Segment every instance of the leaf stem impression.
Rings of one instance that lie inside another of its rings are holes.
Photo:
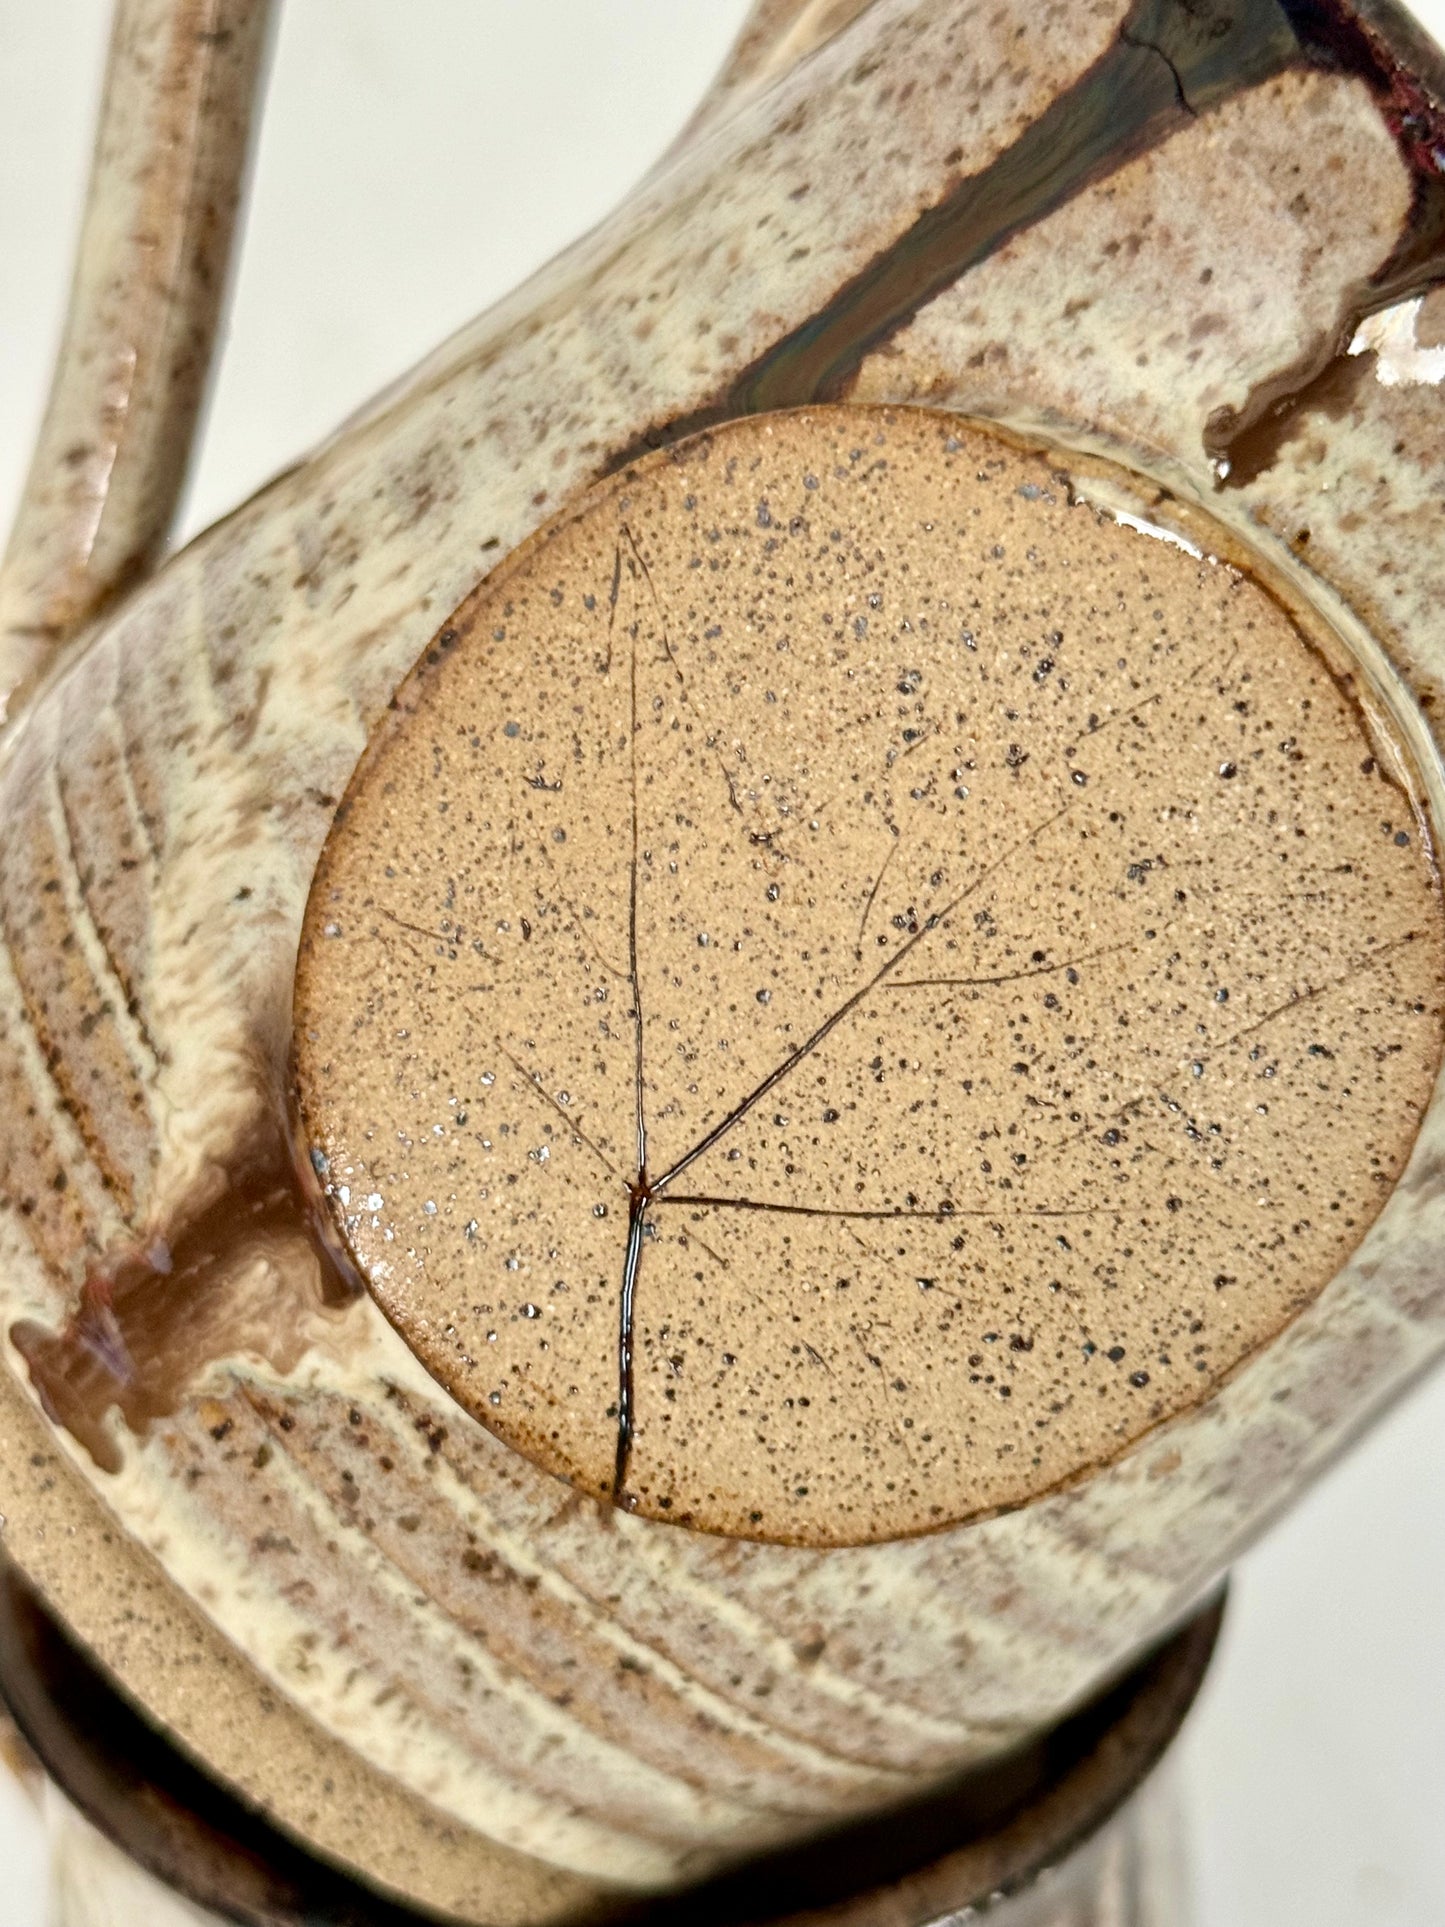
[[[884,1220],[897,1217],[920,1217],[938,1221],[954,1214],[951,1206],[921,1212],[896,1208],[850,1211],[744,1199],[667,1196],[668,1190],[685,1171],[709,1152],[823,1042],[874,991],[898,970],[921,942],[940,927],[989,880],[1031,846],[1074,807],[1075,799],[1069,798],[978,873],[950,902],[932,914],[786,1058],[689,1150],[655,1180],[647,1175],[644,1109],[643,1024],[638,961],[637,910],[640,851],[640,811],[637,766],[637,624],[633,624],[631,682],[632,736],[632,837],[630,927],[630,965],[636,1028],[636,1095],[638,1175],[630,1193],[629,1227],[619,1304],[617,1431],[612,1498],[623,1505],[635,1431],[635,1310],[637,1281],[649,1207],[656,1203],[686,1204],[826,1217]],[[1034,1215],[1074,1215],[1062,1213],[1030,1213]]]

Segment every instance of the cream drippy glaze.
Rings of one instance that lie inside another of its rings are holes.
[[[1403,70],[1320,70],[1274,7],[1234,10],[1247,42],[1157,49],[1118,8],[999,11],[880,0],[758,93],[741,86],[606,228],[434,358],[319,455],[176,559],[93,636],[6,742],[0,772],[3,1320],[83,1336],[121,1271],[182,1251],[242,1169],[290,1170],[283,1119],[293,974],[305,900],[338,802],[401,679],[483,575],[576,494],[671,424],[748,406],[749,387],[823,370],[846,392],[1020,423],[1054,449],[1111,455],[1110,494],[1132,511],[1222,545],[1212,508],[1246,557],[1333,624],[1351,694],[1378,708],[1438,799],[1431,707],[1441,675],[1440,404],[1434,391],[1384,387],[1367,359],[1342,403],[1281,418],[1276,460],[1220,496],[1209,426],[1276,403],[1405,259],[1428,271],[1412,210],[1419,155],[1398,133]],[[820,1550],[683,1532],[570,1491],[450,1400],[367,1295],[328,1309],[306,1279],[268,1273],[290,1241],[237,1274],[254,1306],[268,1285],[302,1312],[306,1355],[221,1357],[136,1439],[111,1414],[112,1475],[41,1418],[25,1359],[8,1349],[0,1491],[8,1542],[151,1713],[299,1834],[419,1903],[489,1922],[576,1918],[615,1884],[665,1884],[753,1847],[892,1800],[1051,1722],[1186,1610],[1229,1558],[1445,1340],[1438,1253],[1445,1226],[1445,1132],[1430,1108],[1405,1171],[1366,1237],[1316,1299],[1207,1401],[1090,1478],[1004,1516],[898,1541]],[[1048,197],[1020,203],[1019,144],[1060,101],[1064,134]],[[808,358],[814,318],[890,327],[855,339]]]

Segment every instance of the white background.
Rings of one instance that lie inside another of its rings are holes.
[[[332,427],[344,414],[605,213],[676,131],[732,40],[744,0],[285,0],[226,352],[183,532],[194,533]],[[1445,1927],[1445,1377],[1423,1386],[1238,1567],[1225,1645],[1182,1744],[1202,1927]],[[0,527],[18,492],[57,337],[90,140],[108,11],[105,0],[0,0]],[[0,1927],[41,1927],[40,1840],[23,1800],[0,1775]],[[1445,38],[1445,0],[1428,0],[1421,17]]]

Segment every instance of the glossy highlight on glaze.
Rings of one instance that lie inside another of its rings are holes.
[[[136,1438],[176,1411],[217,1361],[251,1355],[285,1376],[327,1335],[327,1324],[356,1301],[363,1287],[343,1248],[329,1231],[313,1174],[299,1168],[283,1137],[234,1176],[212,1210],[189,1223],[173,1245],[162,1234],[93,1270],[83,1286],[77,1310],[59,1333],[32,1319],[14,1323],[9,1335],[49,1416],[72,1434],[102,1470],[117,1472],[123,1459],[109,1421],[112,1410]]]
[[[1367,1239],[1318,1297],[1168,1433],[1012,1513],[923,1537],[822,1550],[668,1530],[568,1490],[451,1400],[364,1295],[289,1374],[249,1351],[207,1363],[203,1387],[138,1438],[112,1431],[125,1465],[112,1477],[55,1432],[17,1355],[0,1382],[7,1543],[156,1722],[322,1849],[443,1914],[540,1924],[602,1907],[604,1885],[657,1886],[871,1809],[1003,1750],[1120,1671],[1440,1348],[1445,1118],[1437,1104]],[[314,457],[166,566],[101,625],[0,761],[5,1318],[63,1332],[87,1280],[158,1235],[174,1250],[279,1111],[290,1031],[289,994],[306,892],[336,804],[396,689],[482,574],[638,448],[709,418],[775,345],[806,329],[964,181],[984,178],[1118,40],[1126,5],[971,7],[963,0],[877,0],[751,88],[729,84],[642,192],[537,283],[457,337]],[[1422,234],[1439,65],[1375,4],[1287,9],[1303,51],[1267,80],[1231,89],[1014,229],[878,341],[841,380],[849,399],[986,419],[1051,448],[1066,485],[1229,555],[1334,639],[1340,699],[1385,716],[1376,747],[1404,744],[1439,808],[1441,395],[1420,372],[1394,385],[1384,355],[1348,357],[1352,380],[1305,392],[1387,265]],[[600,1409],[615,1398],[626,1182],[609,1209]],[[1383,91],[1351,56],[1310,50],[1304,17],[1360,21],[1390,70]],[[1218,434],[1280,399],[1284,430],[1251,479]],[[639,1254],[635,1327],[643,1336],[667,1279],[666,1209]],[[647,1474],[649,1414],[678,1381],[640,1345],[634,1485]],[[1417,802],[1385,780],[1379,821],[1408,834]],[[778,1243],[810,1222],[729,1206]],[[598,1487],[614,1478],[615,1437],[599,1426]],[[872,939],[898,860],[882,876],[863,936]],[[1437,339],[1439,293],[1421,310],[1421,342]]]
[[[734,387],[720,417],[838,398],[866,354],[894,333],[932,298],[1020,230],[1176,131],[1211,102],[1278,72],[1300,53],[1285,11],[1275,0],[1215,0],[1198,11],[1171,0],[1140,0],[1113,46],[981,175],[961,182],[946,199],[927,211],[819,314],[771,349]]]

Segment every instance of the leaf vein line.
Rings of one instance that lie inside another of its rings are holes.
[[[987,866],[941,910],[931,916],[787,1058],[763,1079],[750,1094],[651,1186],[655,1197],[703,1155],[707,1153],[802,1061],[811,1055],[855,1008],[901,965],[923,939],[946,922],[953,912],[980,890],[988,880],[1037,840],[1075,806],[1072,798],[1037,824],[1017,843]]]

